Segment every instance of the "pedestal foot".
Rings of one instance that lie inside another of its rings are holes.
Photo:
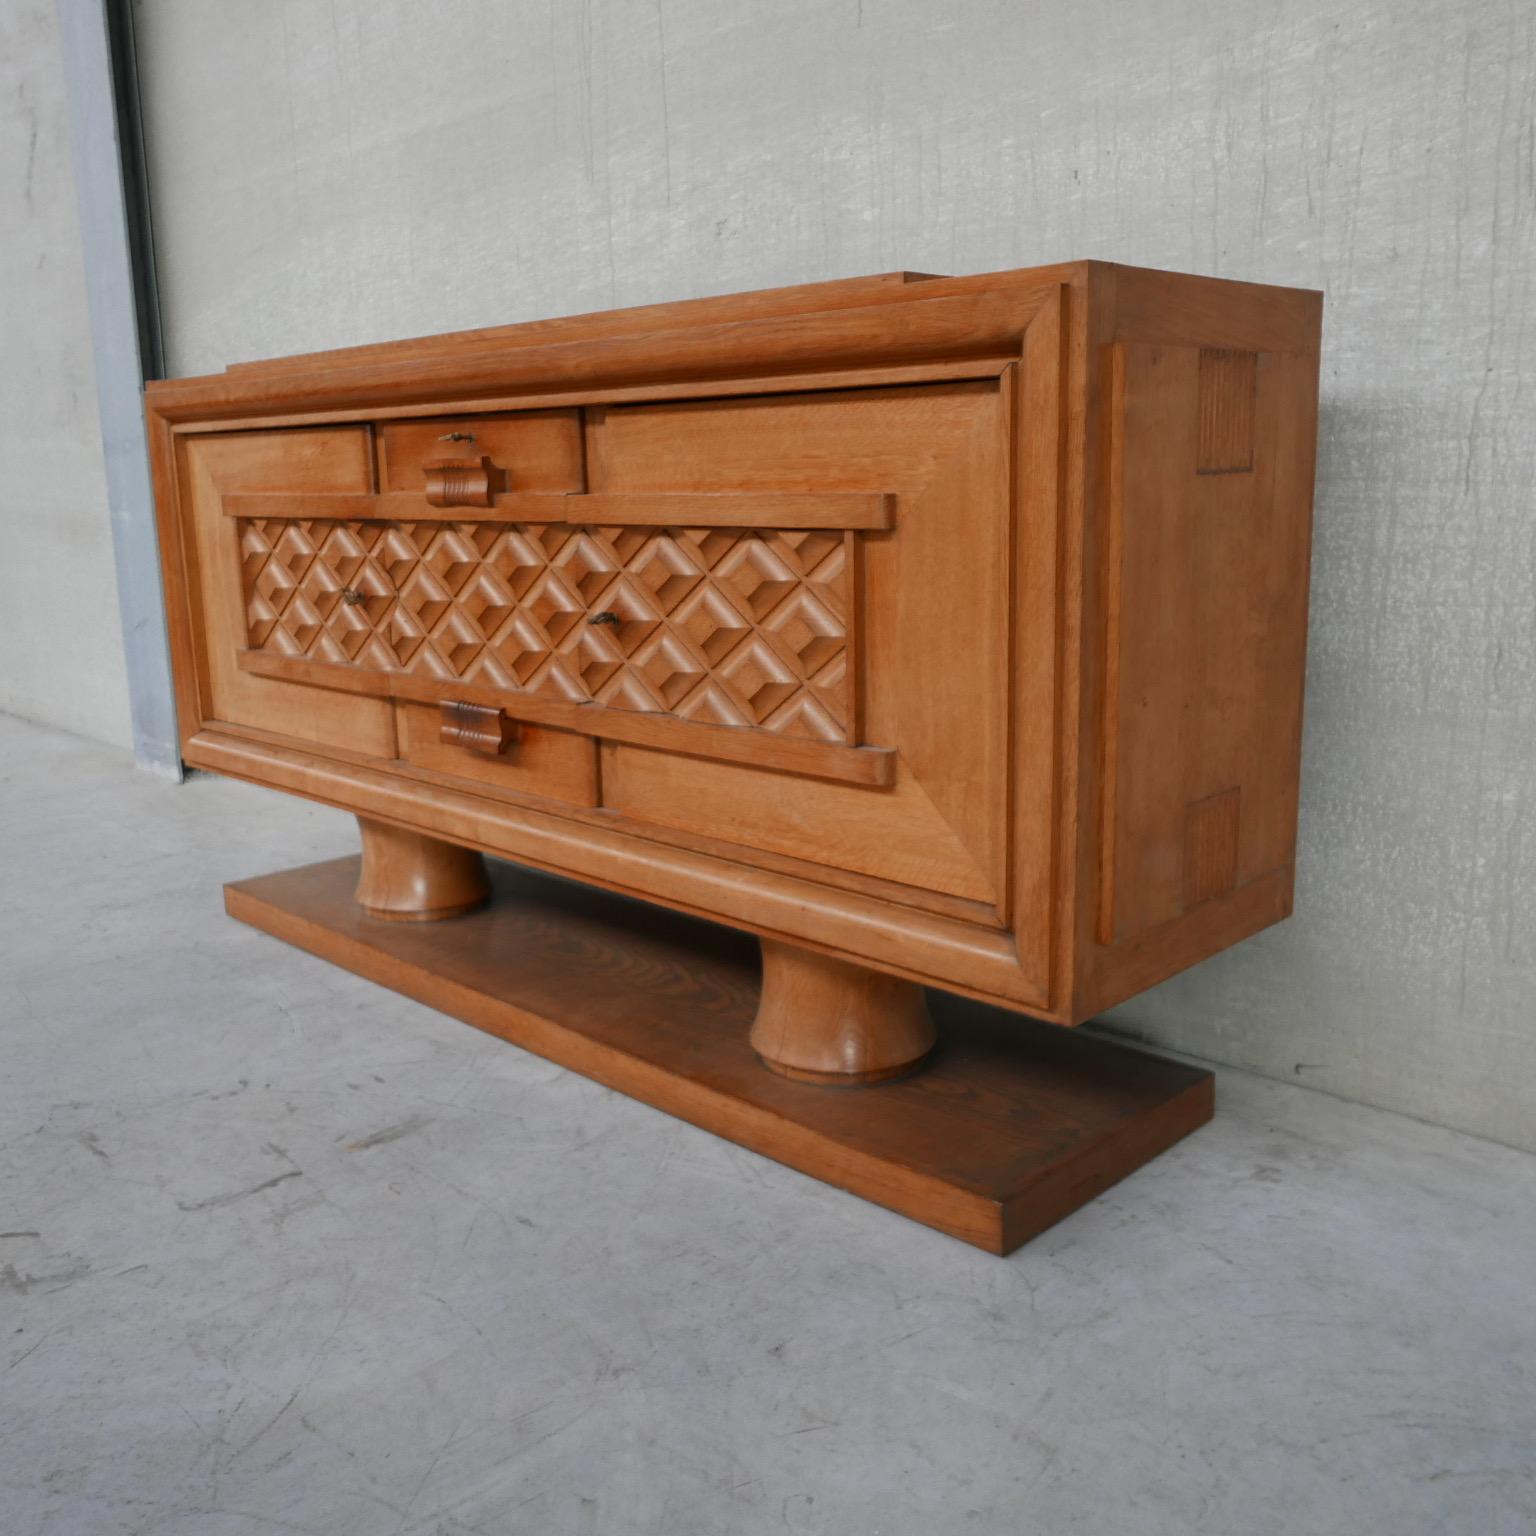
[[[456,917],[485,903],[490,889],[484,861],[480,853],[415,832],[358,817],[362,848],[361,872],[356,891],[356,900],[369,916],[392,921],[427,922]]]
[[[921,986],[771,939],[762,939],[763,977],[759,1008],[749,1036],[751,1045],[767,1068],[792,1079],[835,1086],[868,1085],[909,1073],[931,1052],[937,1036]]]

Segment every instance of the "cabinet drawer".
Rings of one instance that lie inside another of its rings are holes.
[[[398,705],[399,756],[413,766],[468,779],[518,794],[535,795],[589,808],[598,804],[597,742],[593,738],[529,724],[518,727],[503,751],[480,750],[449,738],[453,731],[445,731],[443,712],[436,706],[406,702]]]
[[[484,459],[491,491],[577,492],[583,488],[584,465],[581,412],[571,409],[477,416],[447,417],[386,422],[378,427],[379,485],[383,491],[417,491],[427,486],[431,464],[447,461],[471,463]]]

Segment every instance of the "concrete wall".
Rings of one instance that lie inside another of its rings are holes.
[[[58,30],[52,0],[5,0],[0,6],[0,709],[126,746],[131,740],[105,481]]]
[[[904,267],[961,273],[1086,255],[1327,289],[1328,311],[1300,887],[1297,918],[1121,1011],[1117,1023],[1148,1038],[1526,1146],[1536,1146],[1536,517],[1533,116],[1536,14],[1525,0],[1279,0],[1035,3],[910,0],[586,0],[573,4],[390,0],[142,0],[139,14],[171,368],[206,371],[237,359],[558,313]]]

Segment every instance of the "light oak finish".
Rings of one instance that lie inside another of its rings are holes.
[[[913,773],[897,760],[895,781],[877,798],[845,783],[807,777],[786,789],[771,757],[761,755],[738,764],[684,756],[649,745],[606,742],[602,749],[604,804],[639,823],[676,828],[869,875],[897,884],[966,898],[997,908],[998,892]]]
[[[490,508],[502,476],[488,456],[483,455],[470,459],[442,459],[426,462],[423,466],[426,477],[424,499],[431,510]]]
[[[765,1004],[775,1064],[855,1080],[911,1061],[914,984],[932,985],[1071,1026],[1288,915],[1292,901],[1321,306],[1315,294],[1088,262],[954,279],[903,274],[479,331],[246,366],[148,387],[149,430],[187,762],[345,807],[366,818],[743,928],[774,948],[770,971],[823,998],[789,1029],[790,1009]],[[814,1043],[858,1038],[868,1043],[845,1057]]]
[[[499,708],[454,700],[441,703],[439,715],[439,740],[445,745],[463,747],[487,757],[500,757],[517,741],[518,726]]]
[[[1315,422],[1315,370],[1310,359],[1164,345],[1114,347],[1105,613],[1106,637],[1099,943],[1111,946],[1178,920],[1202,902],[1224,896],[1293,858],[1305,645],[1309,525],[1293,513],[1299,499],[1289,477],[1310,460]],[[1215,421],[1204,400],[1213,380],[1244,394]]]
[[[296,355],[279,359],[236,362],[227,366],[226,373],[268,372],[289,373],[313,368],[323,371],[384,360],[421,359],[495,347],[521,347],[568,340],[590,340],[660,328],[851,307],[889,297],[903,298],[905,284],[927,280],[934,275],[903,271],[597,312]]]
[[[393,492],[369,495],[269,493],[234,494],[224,497],[224,513],[237,518],[315,519],[351,521],[554,524],[571,526],[621,524],[628,526],[883,530],[894,526],[896,497],[890,495],[849,493],[628,493],[606,494],[520,492],[492,494],[480,506],[463,501],[450,507],[434,503],[425,493]]]
[[[537,797],[569,805],[595,807],[599,805],[597,743],[589,737],[514,720],[500,709],[456,700],[438,705],[399,702],[396,716],[401,763],[468,782],[496,793]],[[460,711],[487,709],[498,718],[493,726],[483,727],[485,740],[498,739],[501,750],[492,753],[479,743],[451,737],[444,729],[444,710],[452,707]]]
[[[182,724],[204,718],[261,726],[307,744],[353,749],[386,760],[395,756],[393,712],[389,706],[360,698],[318,699],[314,691],[282,680],[259,678],[244,671],[228,638],[243,633],[247,625],[237,525],[221,514],[224,494],[252,486],[306,485],[325,490],[366,489],[371,477],[368,432],[357,427],[342,427],[269,434],[235,434],[180,439],[177,478],[183,492],[185,577],[182,588],[194,619],[187,640],[197,655],[191,672],[178,664],[178,713]],[[195,698],[186,699],[187,682],[195,684]]]
[[[931,999],[943,1041],[927,1070],[862,1091],[827,1090],[764,1070],[748,1039],[760,987],[751,937],[492,862],[493,898],[486,907],[450,923],[385,927],[362,916],[351,899],[358,861],[347,859],[226,885],[224,902],[232,917],[749,1149],[997,1255],[1007,1253],[1078,1208],[1207,1121],[1212,1113],[1212,1074],[942,994]]]
[[[484,858],[477,852],[401,827],[358,817],[362,848],[359,876],[354,894],[357,904],[369,917],[394,922],[431,922],[457,917],[485,903],[490,893]]]
[[[494,684],[418,677],[396,672],[372,672],[334,664],[242,650],[236,657],[238,669],[254,675],[303,683],[323,692],[351,693],[404,701],[436,702],[448,696],[501,707],[511,718],[616,741],[665,746],[674,753],[762,765],[788,772],[868,786],[888,785],[895,781],[895,753],[887,748],[851,747],[677,719],[659,720],[652,716],[510,690]]]
[[[385,360],[362,366],[277,374],[246,372],[161,382],[153,408],[168,420],[215,422],[263,412],[280,401],[289,410],[418,404],[438,407],[484,395],[488,402],[595,385],[649,389],[668,384],[689,385],[718,376],[724,363],[744,372],[964,363],[978,371],[995,370],[1015,357],[1034,309],[1051,294],[1049,287],[1031,293],[968,291],[942,296],[923,286],[901,305],[789,315],[512,349],[498,348],[442,358]]]
[[[574,494],[584,489],[581,412],[568,409],[498,415],[483,414],[380,422],[376,430],[378,470],[377,490],[391,494],[426,493],[435,475],[431,465],[455,461],[472,461],[485,472],[488,493]]]
[[[936,1032],[922,989],[913,983],[770,939],[762,940],[762,977],[758,1006],[748,1041],[768,1068],[793,1080],[842,1087],[870,1085],[909,1073],[919,1066],[935,1046]]]
[[[624,817],[579,815],[554,803],[481,793],[481,786],[370,764],[356,755],[300,753],[269,735],[243,727],[202,731],[188,745],[190,759],[206,769],[365,814],[404,821],[494,854],[516,845],[519,862],[627,894],[647,897],[698,915],[708,915],[759,933],[787,937],[819,951],[875,965],[884,971],[1019,1008],[1029,1007],[1030,992],[1018,968],[1013,936],[967,903],[931,902],[910,888],[874,880],[821,880],[807,863],[771,855],[744,861],[739,850],[710,839],[671,837]]]

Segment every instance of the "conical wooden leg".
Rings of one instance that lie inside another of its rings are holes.
[[[355,898],[369,916],[392,921],[435,921],[456,917],[485,903],[490,888],[482,854],[415,832],[358,817],[362,846],[362,867]]]
[[[749,1040],[766,1067],[792,1079],[835,1086],[858,1086],[882,1081],[913,1071],[931,1051],[937,1038],[923,990],[916,984],[774,940],[762,939],[763,979],[758,1011]]]

